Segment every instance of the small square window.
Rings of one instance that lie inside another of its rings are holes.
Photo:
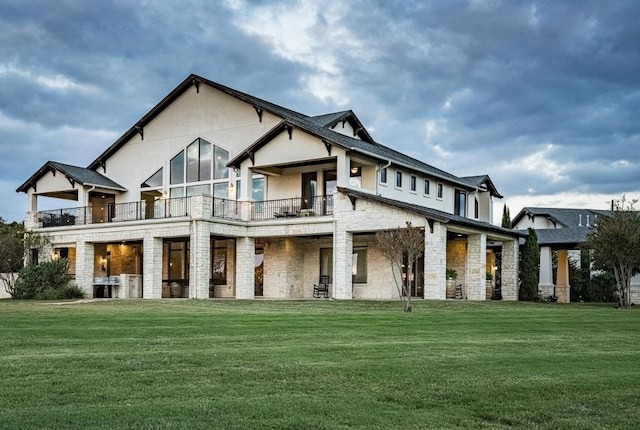
[[[401,188],[402,186],[402,180],[403,175],[401,171],[397,171],[396,174],[396,186],[397,188]]]
[[[380,170],[380,182],[386,184],[387,182],[387,168],[384,168]]]

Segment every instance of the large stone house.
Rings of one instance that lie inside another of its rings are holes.
[[[517,300],[518,237],[523,233],[492,226],[492,199],[501,197],[488,176],[458,177],[375,142],[352,110],[317,116],[307,116],[192,74],[85,168],[48,161],[17,189],[28,196],[27,229],[49,235],[52,249],[31,257],[42,259],[67,258],[78,285],[93,297],[148,298],[311,298],[319,281],[329,285],[329,297],[337,299],[397,299],[394,276],[410,283],[413,296],[429,299],[446,299],[446,268],[454,268],[469,300],[485,300],[485,276],[488,271],[501,281],[503,299]],[[416,263],[414,273],[393,274],[389,263],[383,257],[375,239],[375,231],[404,227],[408,221],[424,230],[425,254]],[[62,200],[61,209],[38,211],[38,199],[43,196]]]

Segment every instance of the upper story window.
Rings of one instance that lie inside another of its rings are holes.
[[[401,171],[396,171],[396,181],[395,186],[398,188],[402,188],[402,184],[403,174]]]
[[[425,179],[424,182],[424,193],[425,195],[429,195],[430,193],[430,181],[427,179]]]
[[[384,168],[380,170],[380,182],[384,184],[388,183],[387,182],[387,168]]]
[[[443,185],[441,183],[437,183],[437,197],[438,199],[442,199],[443,197]]]
[[[212,195],[221,198],[229,198],[228,184],[229,170],[226,166],[229,160],[229,152],[200,138],[190,144],[170,161],[170,197],[190,196],[200,194]]]
[[[149,188],[162,187],[163,183],[163,168],[161,168],[157,171],[141,184],[141,188]]]
[[[479,217],[479,203],[477,198],[475,198],[474,201],[474,216],[477,220]]]
[[[455,190],[454,209],[454,214],[461,216],[466,217],[466,202],[467,196],[466,192],[459,190]]]
[[[410,178],[410,190],[413,192],[417,191],[416,190],[416,184],[417,180],[416,176],[411,175]]]

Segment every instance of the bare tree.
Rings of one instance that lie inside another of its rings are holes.
[[[618,289],[619,305],[626,308],[631,307],[630,292],[631,278],[640,271],[640,213],[635,210],[633,206],[638,200],[627,200],[624,195],[621,200],[613,203],[614,209],[611,217],[600,217],[597,222],[597,226],[590,232],[585,247],[593,251],[593,259],[596,267],[603,267],[614,272]]]
[[[408,221],[405,228],[401,228],[390,230],[380,231],[376,233],[376,240],[384,256],[391,262],[392,274],[405,312],[409,312],[412,310],[411,299],[411,275],[413,272],[414,261],[424,253],[425,244],[424,234],[422,229],[415,227]],[[402,279],[403,270],[402,268],[406,257],[407,264],[406,277]]]

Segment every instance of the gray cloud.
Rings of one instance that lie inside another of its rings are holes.
[[[0,5],[0,105],[0,200],[0,216],[11,221],[23,217],[24,197],[13,190],[48,159],[85,166],[191,72],[311,115],[350,108],[358,114],[378,141],[459,175],[489,173],[503,195],[533,197],[562,193],[611,194],[640,190],[640,48],[639,3],[631,0],[611,3],[594,0],[579,3],[556,1],[391,1],[315,2],[302,0],[281,2],[233,0],[215,2],[201,1],[125,2],[120,1],[76,2],[23,1]]]

